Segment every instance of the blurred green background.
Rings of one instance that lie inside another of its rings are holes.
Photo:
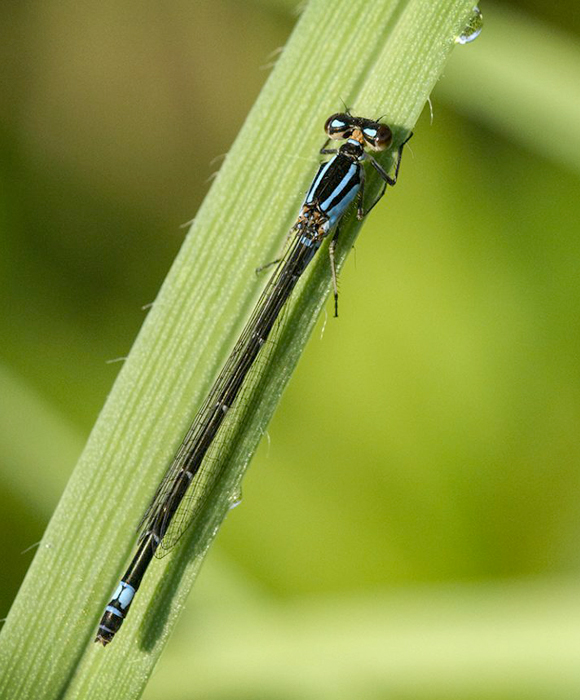
[[[457,48],[433,96],[433,121],[426,108],[402,167],[400,184],[372,214],[341,278],[341,317],[320,322],[244,483],[243,504],[229,515],[146,694],[147,698],[267,699],[314,698],[568,698],[580,696],[579,416],[580,182],[580,16],[573,1],[481,3],[486,28],[474,44]],[[3,70],[0,103],[0,431],[1,547],[0,615],[7,613],[47,522],[116,374],[129,348],[185,234],[181,225],[192,218],[259,90],[296,20],[296,2],[212,0],[163,4],[124,1],[73,3],[47,0],[1,6],[0,53]],[[329,99],[329,112],[341,108],[339,95]]]

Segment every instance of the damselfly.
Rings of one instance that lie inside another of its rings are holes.
[[[140,534],[135,555],[107,606],[100,622],[95,641],[108,644],[121,626],[152,559],[173,547],[191,520],[191,515],[184,506],[199,486],[199,478],[210,449],[221,440],[225,416],[238,402],[249,373],[254,366],[284,306],[324,239],[333,231],[329,252],[336,316],[338,295],[335,262],[335,251],[339,230],[338,225],[348,207],[358,195],[357,217],[362,220],[384,195],[387,186],[396,184],[403,148],[410,136],[398,147],[395,169],[392,178],[364,148],[380,152],[391,146],[393,135],[389,126],[373,120],[356,117],[347,112],[334,114],[326,121],[325,130],[328,138],[320,153],[334,155],[329,161],[322,163],[305,197],[283,258],[279,261],[250,318],[179,448],[140,525]],[[363,202],[365,174],[363,161],[369,161],[383,180],[382,189],[373,203],[365,210]],[[331,139],[346,141],[337,149],[326,148]]]

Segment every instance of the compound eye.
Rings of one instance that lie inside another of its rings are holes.
[[[386,124],[377,124],[365,127],[363,131],[364,137],[371,148],[378,151],[386,149],[391,145],[393,137],[391,130]]]
[[[348,137],[352,131],[351,117],[344,113],[336,113],[327,119],[324,128],[328,136],[332,139],[343,139]]]

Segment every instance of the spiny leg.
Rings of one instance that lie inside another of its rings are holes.
[[[282,258],[278,258],[276,259],[271,261],[261,266],[256,268],[255,271],[256,275],[260,275],[262,272],[271,267],[276,265],[282,261]]]
[[[387,186],[393,186],[396,184],[399,172],[404,147],[413,135],[412,131],[399,147],[397,153],[397,158],[394,175],[390,176],[386,171],[370,154],[366,154],[366,158],[376,170],[384,182],[381,191],[371,206],[365,211],[363,209],[361,204],[357,213],[358,218],[361,219],[367,216],[385,194]],[[361,184],[361,193],[362,191],[362,182]]]
[[[335,148],[330,149],[326,147],[332,139],[328,138],[323,146],[318,153],[323,154],[336,154],[339,150]]]
[[[256,275],[260,275],[263,271],[272,267],[278,264],[283,260],[283,256],[282,256],[254,269],[256,274]],[[288,245],[288,243],[292,236],[296,232],[296,228],[294,225],[289,231],[286,236],[285,240],[284,247]]]
[[[333,287],[335,307],[334,317],[338,318],[338,285],[336,268],[335,257],[335,251],[340,229],[337,228],[329,244],[329,254],[331,270],[332,285]]]

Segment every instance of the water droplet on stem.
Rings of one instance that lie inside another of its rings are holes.
[[[456,43],[463,45],[470,43],[476,39],[480,34],[483,28],[483,15],[477,6],[475,6],[469,19],[461,34],[456,39]]]

